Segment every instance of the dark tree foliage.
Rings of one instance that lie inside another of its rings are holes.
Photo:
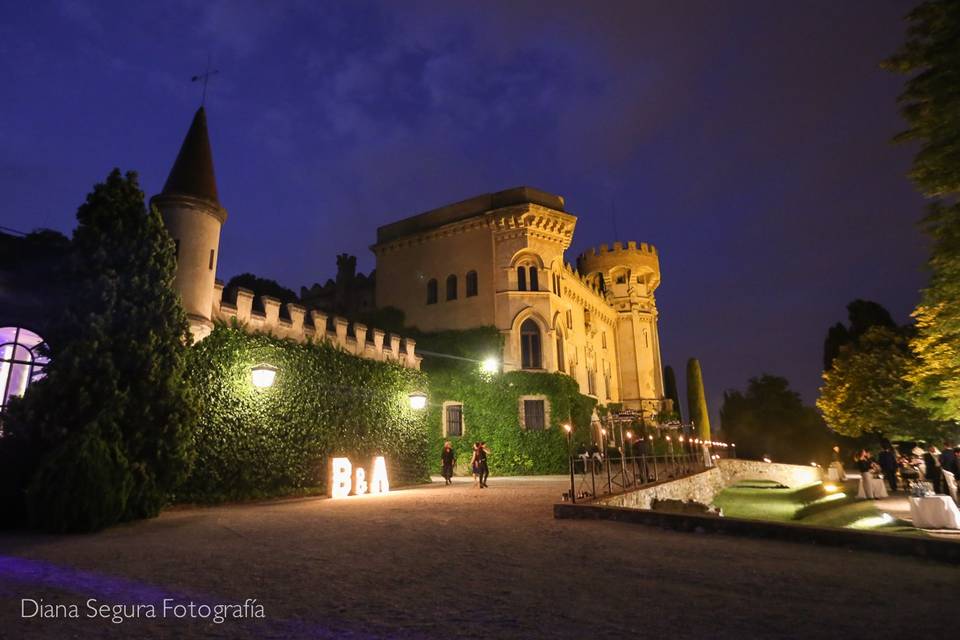
[[[700,438],[707,440],[712,438],[708,411],[703,383],[702,373],[699,361],[695,357],[688,360],[686,371],[688,418],[694,424]]]
[[[827,459],[831,443],[830,433],[814,408],[803,405],[799,394],[789,389],[789,383],[785,378],[764,374],[749,380],[746,391],[730,390],[724,393],[724,401],[720,413],[722,431],[730,441],[736,443],[738,456],[757,460],[768,454],[776,461],[803,464]]]
[[[224,287],[224,300],[236,300],[237,288],[244,288],[253,291],[254,295],[255,305],[259,305],[259,296],[268,296],[278,299],[283,303],[299,303],[300,299],[295,292],[283,286],[271,279],[262,278],[251,273],[245,273],[232,277]]]
[[[931,279],[914,314],[918,332],[910,346],[918,358],[916,365],[907,377],[913,386],[914,403],[941,420],[960,422],[960,202],[960,53],[960,4],[954,0],[935,0],[921,3],[908,15],[909,25],[906,42],[886,63],[887,68],[911,76],[898,99],[909,128],[897,136],[898,140],[919,141],[920,148],[914,159],[910,175],[918,189],[925,195],[939,200],[931,204],[924,226],[933,241],[929,264]]]
[[[849,326],[838,323],[828,330],[824,345],[824,371],[829,370],[842,347],[852,344],[856,344],[860,337],[873,327],[897,328],[889,313],[883,306],[875,302],[857,299],[847,304]]]
[[[665,396],[673,401],[673,409],[677,416],[682,420],[682,416],[676,377],[673,368],[669,365],[664,368],[664,390]]]
[[[186,317],[171,286],[175,273],[174,246],[156,210],[147,212],[135,175],[114,170],[104,183],[96,185],[78,211],[69,268],[63,277],[70,282],[71,298],[45,336],[52,350],[46,377],[34,384],[23,399],[13,403],[4,421],[3,455],[17,460],[19,484],[11,508],[21,514],[25,505],[31,524],[55,531],[90,531],[121,521],[156,515],[190,467],[195,406],[183,382],[184,360],[190,337]]]

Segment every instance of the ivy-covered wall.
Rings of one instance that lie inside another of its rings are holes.
[[[561,425],[569,421],[574,427],[574,449],[590,441],[589,426],[596,400],[580,394],[576,381],[562,374],[512,372],[491,375],[483,374],[475,366],[463,371],[437,371],[429,373],[429,402],[427,414],[430,437],[430,468],[432,473],[439,473],[441,451],[445,440],[450,440],[457,452],[457,467],[463,471],[470,460],[473,442],[485,441],[490,451],[488,461],[492,475],[512,475],[565,473],[568,468],[566,435]],[[519,409],[520,398],[525,395],[545,395],[550,403],[548,427],[542,431],[528,431],[521,427]],[[444,401],[462,402],[464,431],[460,438],[445,438],[442,429],[442,413]]]
[[[240,328],[218,325],[211,335],[190,350],[187,381],[196,389],[202,403],[195,444],[196,457],[192,472],[177,496],[178,500],[214,501],[299,493],[317,493],[324,489],[328,456],[342,454],[369,471],[372,456],[384,454],[393,486],[427,480],[428,433],[425,412],[410,409],[409,393],[427,389],[426,376],[422,372],[350,355],[327,344],[300,344],[260,334],[248,334]],[[278,368],[274,386],[259,390],[251,384],[252,367],[263,362]]]

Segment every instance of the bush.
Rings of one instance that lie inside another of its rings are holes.
[[[29,525],[55,532],[88,532],[97,530],[117,523],[125,512],[134,482],[129,464],[120,448],[118,436],[111,438],[109,442],[102,438],[96,429],[92,428],[80,433],[73,434],[46,458],[35,474],[26,494]],[[83,490],[68,491],[69,487]]]
[[[246,333],[241,327],[219,324],[209,336],[190,351],[187,380],[204,403],[195,437],[197,458],[192,473],[179,492],[178,499],[205,502],[262,497],[294,493],[315,493],[324,490],[327,457],[341,454],[367,469],[373,455],[385,455],[392,485],[428,480],[426,462],[427,439],[424,415],[409,408],[409,393],[427,388],[424,373],[394,364],[359,358],[325,343],[300,344],[266,335]],[[273,387],[256,390],[251,383],[251,368],[265,362],[279,369]]]

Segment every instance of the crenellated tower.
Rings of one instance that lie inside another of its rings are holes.
[[[157,207],[168,231],[176,244],[177,268],[174,287],[180,295],[195,342],[209,335],[213,325],[216,270],[221,228],[228,214],[219,201],[207,126],[205,111],[202,105],[197,111],[161,193],[152,198],[151,203]]]
[[[617,314],[616,338],[619,361],[622,401],[626,407],[635,408],[643,407],[655,412],[664,408],[664,392],[657,321],[658,317],[654,293],[660,282],[660,271],[658,255],[655,246],[631,241],[627,243],[615,242],[611,248],[604,244],[580,255],[577,260],[578,273],[599,290]]]

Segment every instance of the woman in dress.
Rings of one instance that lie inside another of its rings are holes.
[[[442,475],[445,480],[445,485],[451,485],[454,465],[456,460],[456,455],[453,449],[450,441],[446,441],[441,454],[442,470]]]
[[[474,487],[479,487],[480,469],[480,460],[479,458],[480,442],[475,442],[473,448],[471,463],[471,469],[474,480]]]
[[[478,448],[477,453],[478,458],[480,475],[479,474],[480,488],[487,488],[487,481],[489,474],[489,469],[487,459],[487,455],[489,451],[486,446],[485,442],[481,441]]]

